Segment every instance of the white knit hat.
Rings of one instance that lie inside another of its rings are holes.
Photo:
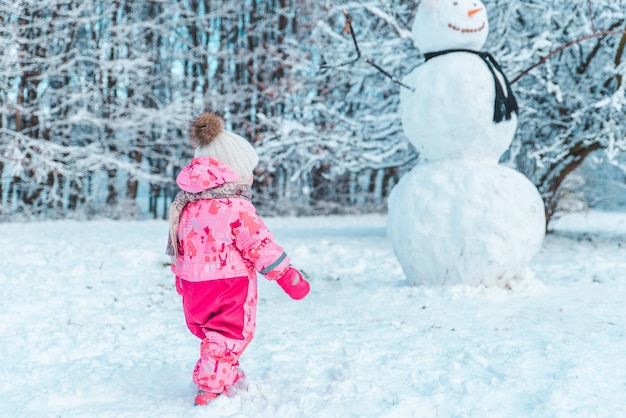
[[[239,177],[238,182],[247,183],[253,173],[254,169],[258,163],[258,156],[252,145],[245,139],[240,136],[228,131],[224,131],[224,122],[220,116],[206,112],[200,115],[192,121],[189,133],[191,145],[195,148],[194,158],[206,157],[210,157],[226,165],[234,171]]]

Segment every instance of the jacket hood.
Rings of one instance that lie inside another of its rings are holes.
[[[197,193],[223,185],[223,184],[236,181],[239,177],[234,171],[227,166],[212,158],[206,157],[193,159],[190,165],[184,167],[178,175],[176,180],[179,187],[184,191],[192,193]]]

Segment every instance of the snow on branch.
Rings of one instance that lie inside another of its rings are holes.
[[[601,31],[596,31],[593,33],[588,35],[582,36],[576,39],[567,42],[555,49],[551,51],[545,56],[536,63],[524,70],[518,75],[509,82],[513,84],[525,76],[533,70],[546,62],[553,56],[562,51],[574,45],[579,44],[587,40],[595,38],[608,36],[613,35],[626,35],[626,30],[603,30]]]
[[[351,17],[345,8],[343,11],[346,21],[341,33],[346,34],[350,34],[354,44],[357,55],[355,59],[335,65],[330,65],[324,64],[320,66],[321,70],[325,71],[329,69],[337,68],[353,64],[362,58],[368,64],[376,69],[392,81],[397,84],[412,91],[416,90],[401,82],[401,81],[368,58],[363,56],[359,47],[351,21]]]
[[[392,16],[385,12],[379,8],[374,6],[364,6],[369,12],[383,20],[388,24],[393,27],[400,37],[401,39],[410,40],[413,44],[414,40],[412,32],[404,27],[401,27],[397,20]]]
[[[592,4],[591,0],[587,0],[589,18],[591,25],[592,33],[575,39],[565,43],[557,48],[551,51],[536,63],[524,70],[509,83],[514,84],[520,79],[524,77],[534,69],[548,61],[551,57],[568,48],[590,39],[614,35],[619,35],[626,36],[626,30],[602,30],[598,31],[595,26]]]

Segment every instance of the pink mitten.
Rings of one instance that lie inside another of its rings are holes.
[[[289,295],[292,299],[297,300],[303,299],[309,292],[310,288],[310,284],[305,280],[300,272],[296,269],[292,267],[289,267],[285,274],[281,278],[277,280],[278,285]]]

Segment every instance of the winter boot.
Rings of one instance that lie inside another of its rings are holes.
[[[202,389],[199,389],[194,401],[194,406],[205,405],[219,396],[219,394],[217,393],[209,392]]]

